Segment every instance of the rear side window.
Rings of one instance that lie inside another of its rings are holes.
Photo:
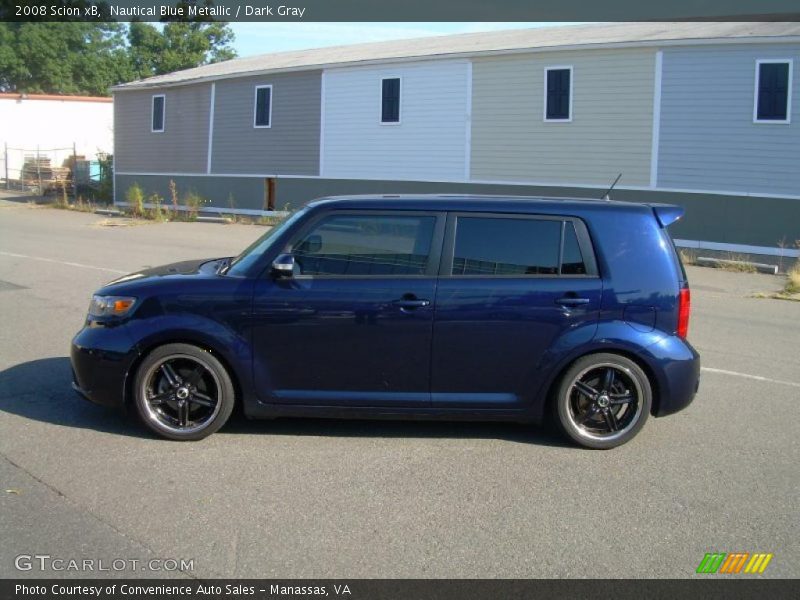
[[[573,222],[553,219],[476,217],[458,217],[456,228],[451,275],[518,276],[559,275],[586,275],[587,270]]]
[[[580,247],[575,229],[574,223],[570,221],[563,222],[564,229],[563,242],[563,251],[561,263],[561,275],[585,275],[587,272],[585,262]]]
[[[672,250],[673,262],[674,260],[679,281],[684,282],[688,281],[688,280],[684,265],[682,261],[681,256],[676,247],[674,241],[666,228],[661,227],[661,234],[664,239]]]
[[[373,276],[380,275],[409,276],[426,274],[436,222],[435,216],[345,215],[333,215],[324,219],[294,244],[292,250],[300,275]]]

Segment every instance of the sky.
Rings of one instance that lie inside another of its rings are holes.
[[[465,23],[439,22],[420,23],[416,22],[385,22],[363,23],[334,22],[328,23],[302,22],[281,23],[275,22],[241,22],[230,24],[236,35],[234,46],[240,58],[265,53],[340,45],[450,34],[559,25],[564,23],[517,22]]]

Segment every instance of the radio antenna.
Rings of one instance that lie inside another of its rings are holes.
[[[614,188],[621,178],[623,173],[619,173],[615,180],[614,181],[605,193],[601,198],[601,199],[606,201],[610,201],[610,194]]]

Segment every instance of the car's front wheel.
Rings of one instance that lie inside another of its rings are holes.
[[[151,430],[168,439],[185,441],[203,439],[223,426],[230,416],[235,402],[234,388],[229,373],[219,360],[206,350],[190,344],[166,344],[155,349],[143,360],[136,374],[134,399],[138,414]]]
[[[558,421],[562,429],[572,440],[585,447],[596,449],[607,449],[621,445],[629,441],[641,430],[650,412],[652,401],[652,388],[648,377],[638,364],[624,356],[611,353],[598,353],[579,358],[565,373],[558,388],[555,405]]]

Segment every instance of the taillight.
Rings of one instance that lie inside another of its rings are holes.
[[[688,287],[680,290],[679,294],[678,313],[677,335],[682,338],[686,338],[688,334],[688,330],[691,304],[691,297],[690,290]]]

